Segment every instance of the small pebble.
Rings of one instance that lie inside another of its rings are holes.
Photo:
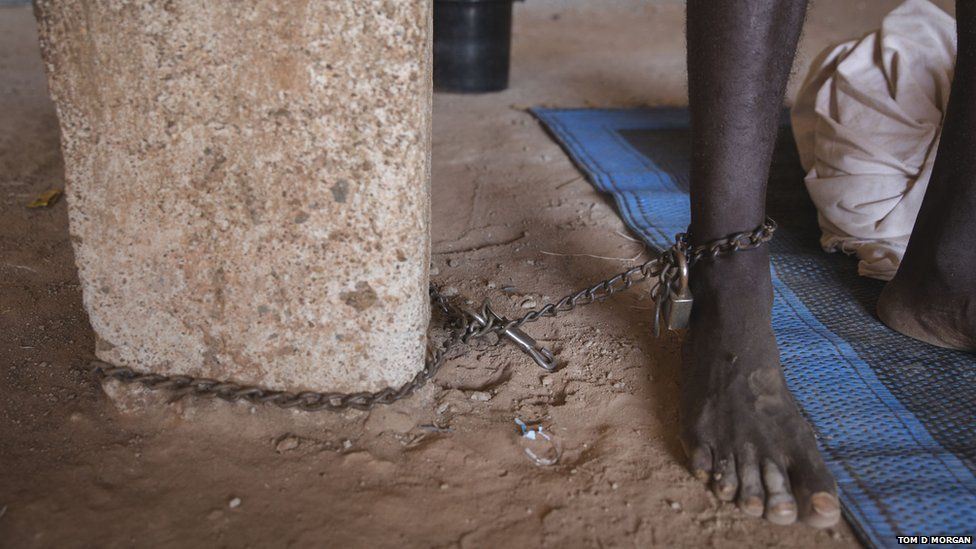
[[[301,442],[299,438],[293,435],[288,434],[279,439],[275,446],[275,450],[277,453],[281,453],[293,450],[299,447]]]
[[[537,302],[531,299],[526,299],[528,300],[523,301],[521,305],[522,309],[532,309],[536,307],[537,307]]]
[[[239,507],[242,503],[242,499],[238,497],[234,497],[228,501],[228,507],[231,509],[235,509]]]
[[[438,414],[442,414],[449,410],[450,408],[450,404],[448,403],[443,403],[437,408],[437,412]]]
[[[440,292],[443,296],[448,297],[452,297],[458,295],[459,291],[456,287],[452,286],[448,286],[441,289]]]
[[[671,509],[675,511],[679,511],[683,508],[682,507],[680,503],[676,501],[671,501],[667,503]]]
[[[470,399],[478,401],[483,401],[481,402],[489,401],[492,397],[491,393],[483,391],[475,391],[470,394]]]
[[[344,449],[348,449],[352,447],[353,445],[352,441],[347,439],[343,441],[342,445]]]
[[[457,259],[451,258],[453,259],[449,259],[447,263],[449,267],[455,268],[461,265],[461,261]]]
[[[446,490],[450,488],[449,484],[445,483],[443,483],[440,485],[440,489],[442,490]]]
[[[434,266],[431,266],[429,273],[431,276],[435,276],[439,274],[439,272],[440,272],[438,268]]]
[[[550,376],[546,376],[542,378],[541,382],[543,386],[551,386],[553,382],[553,380]]]

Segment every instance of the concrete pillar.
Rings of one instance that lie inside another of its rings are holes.
[[[97,357],[106,362],[164,374],[184,373],[290,390],[372,390],[405,382],[421,369],[428,321],[430,89],[430,0],[35,0],[44,56],[61,126],[70,227],[86,308],[98,338]]]

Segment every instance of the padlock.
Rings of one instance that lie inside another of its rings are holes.
[[[687,328],[692,310],[693,297],[688,284],[689,269],[685,254],[679,248],[675,248],[671,251],[675,259],[675,267],[677,271],[677,280],[671,279],[665,287],[666,296],[661,309],[668,329],[673,330]]]

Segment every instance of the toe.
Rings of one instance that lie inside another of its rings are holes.
[[[839,501],[836,495],[832,492],[820,491],[812,494],[809,498],[809,502],[804,513],[804,522],[816,528],[825,528],[833,526],[839,522],[841,511]]]
[[[835,525],[840,520],[841,508],[836,493],[836,484],[818,452],[812,451],[802,454],[800,459],[795,459],[791,469],[792,482],[796,498],[799,504],[801,518],[806,523],[814,527],[823,528]]]
[[[782,525],[792,524],[797,519],[797,505],[790,488],[789,480],[781,466],[771,460],[765,459],[762,465],[762,473],[766,496],[765,517],[772,523]]]
[[[695,477],[702,481],[707,481],[710,477],[712,472],[713,462],[712,453],[709,447],[705,445],[699,445],[694,447],[690,454],[690,464],[691,470]]]
[[[712,473],[712,488],[716,496],[723,501],[731,501],[735,498],[738,487],[738,482],[735,458],[731,455],[714,461]]]
[[[739,489],[738,506],[747,515],[755,517],[762,517],[764,510],[764,491],[760,472],[760,468],[755,449],[751,444],[746,444],[737,457],[737,462]]]

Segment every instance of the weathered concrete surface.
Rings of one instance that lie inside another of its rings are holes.
[[[253,1],[215,0],[37,0],[36,9],[51,91],[58,108],[66,170],[70,225],[87,312],[98,337],[97,356],[106,362],[162,373],[187,373],[295,390],[368,390],[405,382],[421,368],[429,312],[426,289],[429,260],[430,0]]]

